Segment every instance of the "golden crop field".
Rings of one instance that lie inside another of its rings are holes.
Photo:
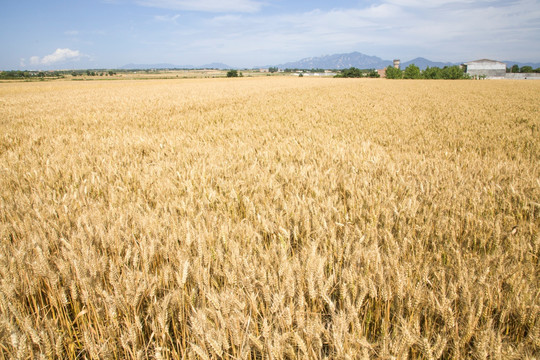
[[[0,354],[7,359],[320,359],[540,359],[540,81],[409,81],[267,77],[263,78],[81,82],[0,83]]]

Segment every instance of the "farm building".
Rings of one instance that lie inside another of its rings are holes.
[[[506,64],[498,61],[486,59],[477,60],[468,62],[463,64],[465,72],[472,77],[476,76],[497,77],[505,78],[506,72]]]

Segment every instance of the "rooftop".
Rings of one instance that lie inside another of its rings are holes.
[[[464,63],[464,65],[468,65],[476,63],[484,63],[486,62],[493,63],[506,64],[504,63],[499,61],[487,59],[479,59],[481,60],[476,60]]]

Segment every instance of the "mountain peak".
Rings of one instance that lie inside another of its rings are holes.
[[[385,60],[376,56],[367,55],[357,51],[354,52],[328,55],[324,55],[317,57],[308,57],[294,62],[290,62],[278,65],[279,68],[304,69],[320,68],[325,69],[344,69],[352,67],[363,69],[381,69],[393,64],[392,60]],[[455,65],[454,63],[448,62],[434,62],[423,57],[418,57],[414,59],[400,64],[403,69],[412,64],[414,64],[423,70],[427,67],[441,67]]]
[[[356,52],[328,55],[324,55],[317,57],[313,57],[305,58],[295,62],[290,62],[278,65],[281,68],[287,68],[310,69],[314,68],[331,69],[344,69],[352,67],[355,67],[363,69],[370,69],[383,68],[393,63],[388,60],[384,60],[376,56],[371,56],[355,51]]]
[[[428,67],[437,67],[442,68],[446,66],[450,66],[459,64],[460,63],[442,62],[434,62],[425,58],[421,57],[417,57],[417,58],[402,63],[400,67],[405,68],[411,64],[413,64],[420,68],[421,70],[425,70]]]

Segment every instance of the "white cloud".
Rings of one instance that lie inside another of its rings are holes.
[[[74,61],[79,60],[83,57],[86,57],[86,55],[81,54],[79,50],[72,50],[67,48],[63,49],[58,48],[54,53],[47,55],[43,57],[36,56],[32,56],[29,60],[31,65],[46,65],[46,66],[64,62],[69,61]]]
[[[160,8],[174,10],[199,11],[204,12],[224,12],[239,13],[237,12],[251,13],[259,11],[263,5],[262,2],[251,0],[136,0],[138,4],[143,6]]]
[[[159,22],[176,22],[176,20],[181,16],[178,14],[174,15],[158,15],[154,16],[154,20],[158,21]]]
[[[30,64],[35,65],[37,65],[41,63],[41,61],[40,57],[36,56],[32,56],[29,60]]]
[[[77,36],[79,33],[79,31],[75,30],[68,30],[70,31],[65,31],[64,34],[71,36]]]
[[[422,0],[387,0],[386,2],[402,7],[418,8],[422,9],[431,8],[454,5],[458,6],[462,6],[468,4],[476,6],[485,6],[490,3],[494,3],[494,0],[432,0],[428,1]]]
[[[282,59],[296,60],[300,57],[316,56],[327,53],[358,51],[390,59],[400,56],[404,61],[421,55],[437,61],[463,61],[476,58],[490,57],[498,59],[512,58],[518,60],[526,58],[538,58],[540,50],[531,50],[531,46],[537,42],[539,31],[540,8],[537,0],[490,1],[450,0],[435,0],[434,6],[422,7],[419,0],[382,0],[369,6],[325,10],[313,10],[305,12],[289,12],[272,15],[262,13],[215,16],[178,30],[171,40],[171,48],[177,47],[182,54],[193,53],[213,58],[217,57],[234,65],[241,61],[249,62],[268,63]],[[182,38],[181,47],[174,43]],[[189,30],[189,35],[181,33]]]

